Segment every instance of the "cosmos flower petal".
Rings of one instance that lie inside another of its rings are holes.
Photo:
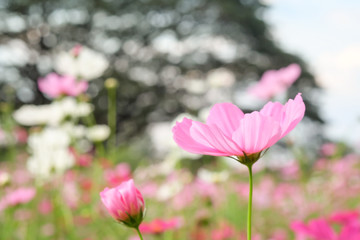
[[[271,118],[260,113],[255,111],[249,114],[245,114],[244,118],[240,122],[240,127],[235,131],[233,135],[233,139],[242,150],[247,154],[251,154],[260,152],[268,148],[274,144],[278,141],[281,135],[281,131],[279,123]]]
[[[283,137],[288,134],[291,130],[293,130],[298,123],[302,120],[305,114],[305,105],[302,98],[300,93],[297,95],[294,100],[291,99],[285,104],[284,109],[283,117],[281,123],[282,134],[281,137]]]
[[[138,227],[142,220],[144,215],[145,206],[143,198],[141,194],[137,188],[136,188],[132,179],[122,183],[118,186],[114,188],[106,188],[100,193],[100,197],[105,207],[113,218],[118,221],[123,223],[130,227]]]
[[[201,143],[195,140],[190,134],[190,129],[194,121],[187,118],[184,118],[182,122],[177,122],[173,129],[172,128],[174,141],[182,148],[187,151],[192,153],[209,155],[218,156],[225,156],[226,154],[222,152],[219,151],[206,142]]]
[[[211,109],[208,117],[206,123],[208,125],[215,125],[227,136],[231,138],[233,132],[238,128],[239,124],[239,120],[243,118],[244,114],[238,107],[230,103],[222,103],[220,104],[215,104]]]
[[[211,126],[198,122],[193,122],[193,124],[190,129],[190,134],[192,138],[196,141],[205,145],[209,145],[221,152],[222,152],[227,155],[235,155],[239,152],[241,152],[241,149],[235,144],[231,138],[229,138],[223,134],[221,130],[215,125],[211,125]]]

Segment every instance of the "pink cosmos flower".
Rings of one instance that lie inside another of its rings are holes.
[[[137,228],[142,221],[144,216],[145,204],[142,196],[139,190],[136,188],[132,179],[122,183],[118,186],[114,188],[105,188],[100,194],[101,199],[106,208],[112,217],[119,222],[123,223],[129,227]]]
[[[38,86],[40,91],[48,95],[49,97],[56,98],[62,95],[75,96],[76,96],[86,91],[88,87],[88,83],[85,81],[77,81],[74,77],[70,76],[64,76],[58,75],[54,73],[50,73],[44,78],[40,78],[38,81]]]
[[[181,218],[176,217],[168,220],[156,219],[149,223],[142,223],[139,228],[142,233],[155,234],[160,234],[168,230],[171,230],[180,228],[182,226],[183,222]]]
[[[36,191],[34,188],[20,188],[18,189],[17,189],[8,193],[5,196],[4,195],[0,201],[0,210],[7,208],[5,207],[13,206],[26,203],[30,201],[35,197]]]
[[[265,72],[262,76],[259,82],[253,87],[249,89],[249,93],[258,97],[262,99],[267,100],[282,92],[286,91],[299,77],[301,73],[301,67],[297,64],[291,64],[284,68],[277,70],[270,70]]]
[[[205,124],[185,118],[181,122],[177,122],[173,129],[173,138],[178,145],[185,150],[192,153],[217,156],[237,156],[240,162],[249,161],[253,163],[259,158],[262,151],[266,150],[291,131],[304,118],[305,106],[300,93],[292,100],[291,98],[284,106],[278,102],[268,102],[259,112],[255,111],[246,115],[236,106],[230,103],[215,104],[212,108]]]

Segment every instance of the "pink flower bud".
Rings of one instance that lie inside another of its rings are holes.
[[[144,216],[145,204],[142,196],[139,190],[136,188],[132,179],[122,183],[118,186],[114,188],[105,188],[100,194],[101,199],[106,208],[113,218],[129,227],[137,228],[142,221]]]

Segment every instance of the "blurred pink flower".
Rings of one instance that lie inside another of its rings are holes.
[[[360,225],[360,215],[358,211],[352,210],[350,211],[345,211],[337,212],[330,216],[330,221],[344,225],[356,223]]]
[[[9,192],[5,194],[0,201],[0,210],[2,210],[6,208],[6,207],[13,206],[20,204],[24,204],[32,200],[35,196],[36,192],[35,188],[20,188]]]
[[[38,81],[38,86],[40,91],[48,95],[49,97],[56,98],[62,95],[75,96],[76,96],[86,91],[88,87],[88,83],[85,81],[77,81],[74,77],[70,76],[64,76],[58,75],[55,73],[50,73],[44,78],[40,78]]]
[[[143,183],[140,187],[139,185],[139,189],[144,197],[149,198],[155,198],[159,187],[158,186],[155,182],[149,181],[145,182],[147,183]]]
[[[104,176],[109,186],[116,186],[120,184],[125,181],[129,180],[131,177],[131,170],[130,166],[126,163],[120,163],[113,169],[106,170]]]
[[[116,220],[125,224],[126,226],[135,228],[139,226],[143,219],[145,207],[145,204],[142,196],[139,190],[136,188],[132,179],[122,183],[118,186],[114,188],[105,188],[100,194],[101,199],[106,208],[112,217]]]
[[[273,232],[271,237],[270,240],[287,240],[288,238],[286,231],[279,229],[280,230],[276,230]]]
[[[50,201],[46,199],[45,199],[41,201],[38,206],[38,209],[41,214],[46,215],[53,211],[53,206],[51,202],[52,201]]]
[[[80,195],[78,187],[75,181],[73,181],[69,180],[65,182],[63,186],[62,194],[65,202],[69,207],[74,209],[78,207],[80,202]]]
[[[15,133],[15,138],[18,143],[26,143],[28,138],[28,134],[26,130],[27,129],[25,129],[21,127],[16,127],[15,130],[14,135]]]
[[[300,167],[297,161],[293,161],[288,164],[284,166],[280,169],[280,171],[282,175],[285,179],[295,179],[299,178],[300,172]]]
[[[198,179],[196,179],[196,180],[194,183],[194,188],[195,186],[194,192],[203,198],[207,198],[213,200],[214,202],[217,198],[221,197],[221,194],[219,194],[219,191],[216,185],[212,183],[206,182],[202,180]]]
[[[336,144],[332,143],[326,143],[321,146],[321,152],[324,156],[328,157],[334,155],[336,152],[337,147]]]
[[[322,218],[317,218],[319,219],[312,220],[307,224],[305,224],[301,222],[294,222],[291,224],[291,228],[295,231],[297,237],[301,239],[304,239],[305,237],[309,237],[313,239],[314,240],[336,240],[337,238],[336,236],[336,232],[334,231],[326,220]]]
[[[172,230],[180,228],[183,224],[183,220],[181,218],[177,217],[167,220],[157,219],[156,219],[149,223],[142,223],[139,227],[139,228],[142,233],[155,234],[160,234],[168,230]]]
[[[31,180],[31,176],[28,170],[18,167],[18,169],[17,167],[13,173],[12,173],[11,177],[11,181],[16,184],[19,185],[23,185],[27,183]]]
[[[70,146],[69,150],[72,154],[74,157],[77,164],[78,165],[83,167],[87,167],[91,165],[93,158],[94,157],[90,154],[85,153],[83,154],[77,152],[75,148],[71,147]]]
[[[358,215],[357,216],[352,212],[339,212],[341,213],[336,213],[329,219],[343,226],[338,234],[331,226],[329,221],[323,218],[320,218],[312,220],[307,224],[300,222],[293,222],[290,227],[295,231],[297,239],[326,240],[360,240],[360,223]]]
[[[222,223],[219,228],[215,229],[211,232],[211,239],[214,240],[223,240],[234,239],[235,233],[234,229],[230,225],[223,223]]]
[[[299,77],[301,73],[301,67],[297,64],[290,64],[289,66],[282,68],[278,70],[269,70],[264,73],[258,83],[254,86],[249,89],[249,93],[253,95],[262,99],[266,100],[270,99],[276,95],[286,91]]]
[[[177,122],[173,129],[173,136],[176,143],[185,150],[192,153],[217,156],[237,156],[241,162],[245,153],[248,159],[257,160],[260,156],[261,152],[270,147],[287,134],[300,122],[304,115],[305,111],[305,106],[300,93],[292,100],[291,98],[284,106],[278,102],[269,102],[264,106],[260,112],[256,111],[245,115],[238,107],[230,103],[217,104],[213,106],[207,119],[206,124],[188,119],[184,118],[182,122]]]
[[[83,47],[82,45],[78,44],[76,44],[71,50],[71,51],[74,56],[74,57],[78,57],[78,56],[80,53]]]
[[[199,199],[200,198],[206,202],[213,204],[211,205],[218,203],[224,196],[215,184],[206,182],[197,178],[196,180],[192,182],[185,185],[182,190],[175,195],[173,199],[172,204],[174,209],[179,210],[183,209],[193,203],[195,199]]]

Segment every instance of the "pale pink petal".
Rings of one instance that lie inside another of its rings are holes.
[[[61,89],[59,85],[59,78],[60,76],[54,73],[50,73],[44,78],[40,78],[38,81],[38,86],[40,91],[47,94],[49,96],[53,98],[55,98],[61,95]]]
[[[220,103],[222,104],[217,104],[212,107],[206,122],[208,126],[212,125],[216,125],[222,132],[224,134],[228,137],[231,138],[231,137],[233,133],[238,127],[241,119],[243,118],[244,114],[238,107],[230,103]]]
[[[287,66],[287,67],[280,70],[282,82],[288,86],[292,85],[300,76],[301,73],[301,69],[299,65],[294,63]]]
[[[278,122],[267,116],[265,116],[256,111],[249,114],[245,114],[244,118],[240,121],[240,126],[234,133],[232,138],[243,151],[247,154],[251,154],[260,152],[268,148],[274,144],[278,141],[281,135],[281,130]]]
[[[190,120],[191,119],[184,118],[182,122],[177,122],[173,129],[172,128],[174,141],[183,149],[189,152],[198,154],[211,155],[218,156],[222,156],[226,155],[226,154],[212,147],[211,145],[207,144],[205,145],[198,142],[194,140],[190,134],[190,129],[194,121]]]
[[[281,103],[277,102],[268,102],[260,111],[261,114],[272,117],[272,118],[280,123],[281,123],[284,113],[284,107]]]
[[[79,81],[75,87],[75,94],[78,95],[81,93],[85,92],[88,88],[88,82],[86,81]]]
[[[278,102],[269,102],[261,109],[260,113],[266,116],[268,116],[279,122],[282,130],[281,138],[291,131],[301,121],[304,116],[305,112],[305,106],[300,93],[298,93],[294,100],[290,99],[284,106]]]
[[[278,70],[269,70],[264,73],[258,83],[254,86],[249,89],[248,92],[253,95],[265,100],[273,97],[277,94],[281,93],[287,90],[299,77],[301,73],[301,67],[297,64],[290,64],[289,66],[282,68]]]
[[[260,83],[267,84],[269,86],[273,84],[277,81],[278,81],[278,71],[276,70],[267,70],[269,71],[265,71],[262,76],[260,80],[259,81]]]
[[[64,93],[70,96],[76,96],[86,91],[88,87],[88,82],[84,81],[78,81],[74,78],[70,76],[64,76],[63,78],[62,85],[62,89]]]
[[[39,79],[38,84],[40,91],[44,93],[53,98],[59,97],[63,94],[71,96],[76,96],[87,90],[88,84],[87,82],[83,81],[78,82],[74,77],[70,76],[61,76],[54,73],[49,73],[45,78]]]
[[[235,144],[231,138],[229,138],[223,134],[221,130],[215,125],[209,126],[205,124],[198,122],[193,122],[193,123],[190,129],[190,134],[193,139],[201,144],[205,145],[209,145],[216,149],[220,152],[225,153],[223,154],[227,156],[234,155],[238,155],[242,150]]]
[[[284,109],[284,114],[281,122],[281,126],[282,132],[281,137],[285,136],[287,134],[292,130],[293,130],[298,123],[303,119],[305,112],[305,105],[301,96],[301,93],[298,93],[294,100],[291,99],[285,104]]]

